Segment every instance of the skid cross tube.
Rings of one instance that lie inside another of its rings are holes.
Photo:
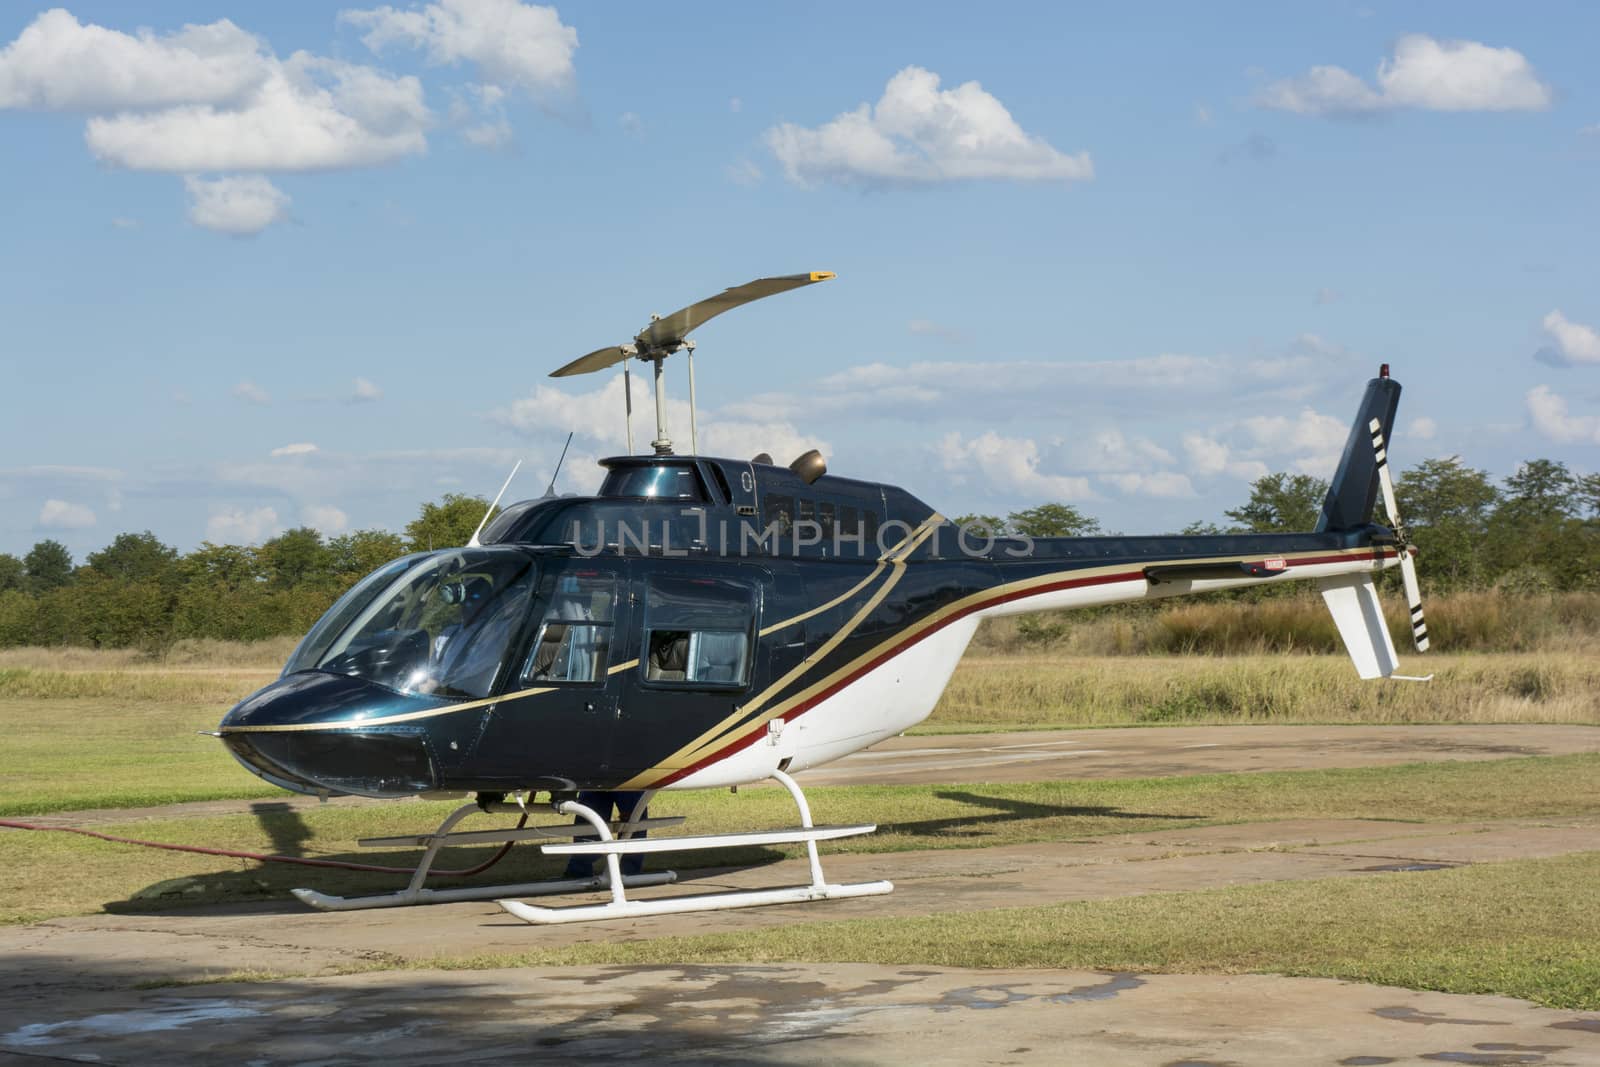
[[[617,863],[608,863],[607,873],[581,879],[560,879],[510,885],[469,886],[444,889],[427,889],[425,882],[441,849],[448,846],[525,840],[531,837],[567,837],[588,832],[571,825],[451,833],[454,826],[474,812],[521,813],[525,810],[521,805],[468,803],[453,811],[431,834],[410,837],[362,839],[360,845],[381,847],[407,843],[425,845],[425,850],[405,889],[388,893],[346,898],[306,888],[295,888],[290,892],[303,903],[322,911],[343,911],[467,901],[499,899],[508,896],[536,896],[591,891],[612,887],[613,894],[620,894],[623,884],[631,888],[671,884],[677,876],[670,871],[621,877]],[[624,828],[624,836],[640,829],[682,824],[683,819],[642,820],[637,817],[643,809],[642,803]],[[605,838],[611,839],[610,827],[594,816]]]
[[[876,825],[815,827],[809,807],[799,786],[785,771],[774,770],[770,776],[784,786],[797,804],[802,825],[796,829],[650,839],[616,840],[596,813],[575,802],[566,802],[557,809],[585,818],[599,831],[601,840],[541,846],[545,853],[604,855],[611,873],[609,903],[546,908],[507,898],[497,901],[505,911],[532,924],[551,924],[730,909],[777,904],[884,894],[894,890],[890,881],[832,885],[825,880],[816,841],[870,833]],[[624,890],[634,885],[618,878],[619,855],[704,849],[805,841],[811,876],[810,885],[637,900],[628,898]]]

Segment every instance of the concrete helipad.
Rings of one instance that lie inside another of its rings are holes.
[[[909,916],[1296,879],[1346,877],[1600,849],[1600,818],[1429,823],[1304,819],[1148,832],[984,849],[829,855],[825,865],[835,881],[894,879],[893,895],[821,904],[539,928],[524,925],[490,902],[337,914],[310,912],[291,900],[151,914],[92,915],[0,930],[0,1064],[79,1059],[110,1063],[207,1062],[436,1063],[617,1059],[759,1063],[1341,1063],[1600,1064],[1600,1018],[1492,998],[1459,998],[1326,981],[1265,977],[1146,976],[851,966],[623,968],[452,972],[426,969],[433,958],[868,916]],[[804,776],[805,782],[1014,780],[1223,772],[1565,753],[1600,749],[1600,729],[1556,726],[1478,727],[1210,727],[900,738]],[[804,882],[803,860],[748,869],[694,872],[680,885],[645,892],[661,895]],[[138,990],[139,983],[212,979],[243,969],[289,976],[272,982]],[[376,962],[417,968],[341,977],[328,972]],[[210,803],[144,814],[229,811]],[[120,817],[80,812],[66,821],[85,823]]]
[[[44,1009],[0,1005],[0,1062],[331,1064],[407,1065],[643,1062],[773,1064],[1117,1064],[1142,1065],[1467,1063],[1563,1065],[1600,1063],[1600,1015],[1549,1010],[1502,997],[1445,995],[1316,979],[975,970],[849,965],[536,969],[387,974],[85,996]]]

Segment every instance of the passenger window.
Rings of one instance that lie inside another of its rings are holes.
[[[765,525],[769,528],[776,526],[779,537],[786,535],[792,530],[794,518],[794,498],[786,495],[768,495],[765,499]]]
[[[835,515],[835,505],[831,502],[818,502],[817,507],[817,519],[820,529],[822,539],[824,543],[831,543],[833,538]]]
[[[720,579],[661,578],[652,578],[647,585],[645,651],[642,666],[647,683],[695,688],[743,688],[749,681],[751,641],[756,605],[754,588],[746,583]]]
[[[875,547],[878,531],[878,517],[875,511],[869,510],[863,510],[862,518],[863,535],[869,547]]]
[[[797,504],[796,521],[809,522],[815,521],[815,513],[813,501],[805,498],[799,498]]]
[[[855,546],[859,543],[864,545],[860,514],[854,506],[846,505],[841,505],[838,512],[838,525],[841,550],[846,543]]]
[[[595,682],[603,680],[606,674],[613,632],[616,595],[616,579],[614,575],[571,573],[557,577],[550,595],[547,608],[521,679],[523,685],[535,685],[546,682]]]

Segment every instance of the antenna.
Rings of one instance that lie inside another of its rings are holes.
[[[651,445],[657,455],[672,455],[672,442],[667,435],[663,364],[667,357],[678,351],[687,350],[689,366],[691,448],[697,452],[697,419],[693,364],[694,342],[688,339],[688,334],[714,317],[748,302],[836,277],[831,271],[815,271],[806,273],[758,279],[683,308],[666,316],[652,315],[649,324],[635,336],[632,343],[611,346],[591,352],[550,373],[553,378],[598,371],[621,363],[623,367],[629,453],[633,452],[631,425],[631,381],[628,370],[628,359],[636,359],[653,364],[654,391],[656,408],[656,436]]]
[[[554,490],[556,479],[563,463],[575,431],[569,431],[569,435],[564,446],[553,473],[546,491],[544,497],[552,497],[556,495]]]
[[[489,506],[469,541],[466,547],[480,547],[479,536],[523,462],[519,459],[503,484],[499,492]]]

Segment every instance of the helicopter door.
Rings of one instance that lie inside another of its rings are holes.
[[[773,578],[764,568],[740,567],[718,576],[680,571],[666,572],[634,562],[634,590],[643,613],[636,623],[640,632],[639,663],[627,673],[630,679],[613,740],[611,761],[615,769],[636,773],[652,769],[701,735],[728,722],[750,690],[757,665],[757,627],[761,605]]]
[[[610,668],[631,654],[631,607],[623,574],[616,568],[586,564],[550,568],[543,575],[532,622],[532,636],[516,672],[506,687],[509,692],[533,691],[526,697],[501,702],[493,711],[477,750],[480,762],[494,768],[489,774],[566,778],[582,781],[604,776],[624,679]]]

